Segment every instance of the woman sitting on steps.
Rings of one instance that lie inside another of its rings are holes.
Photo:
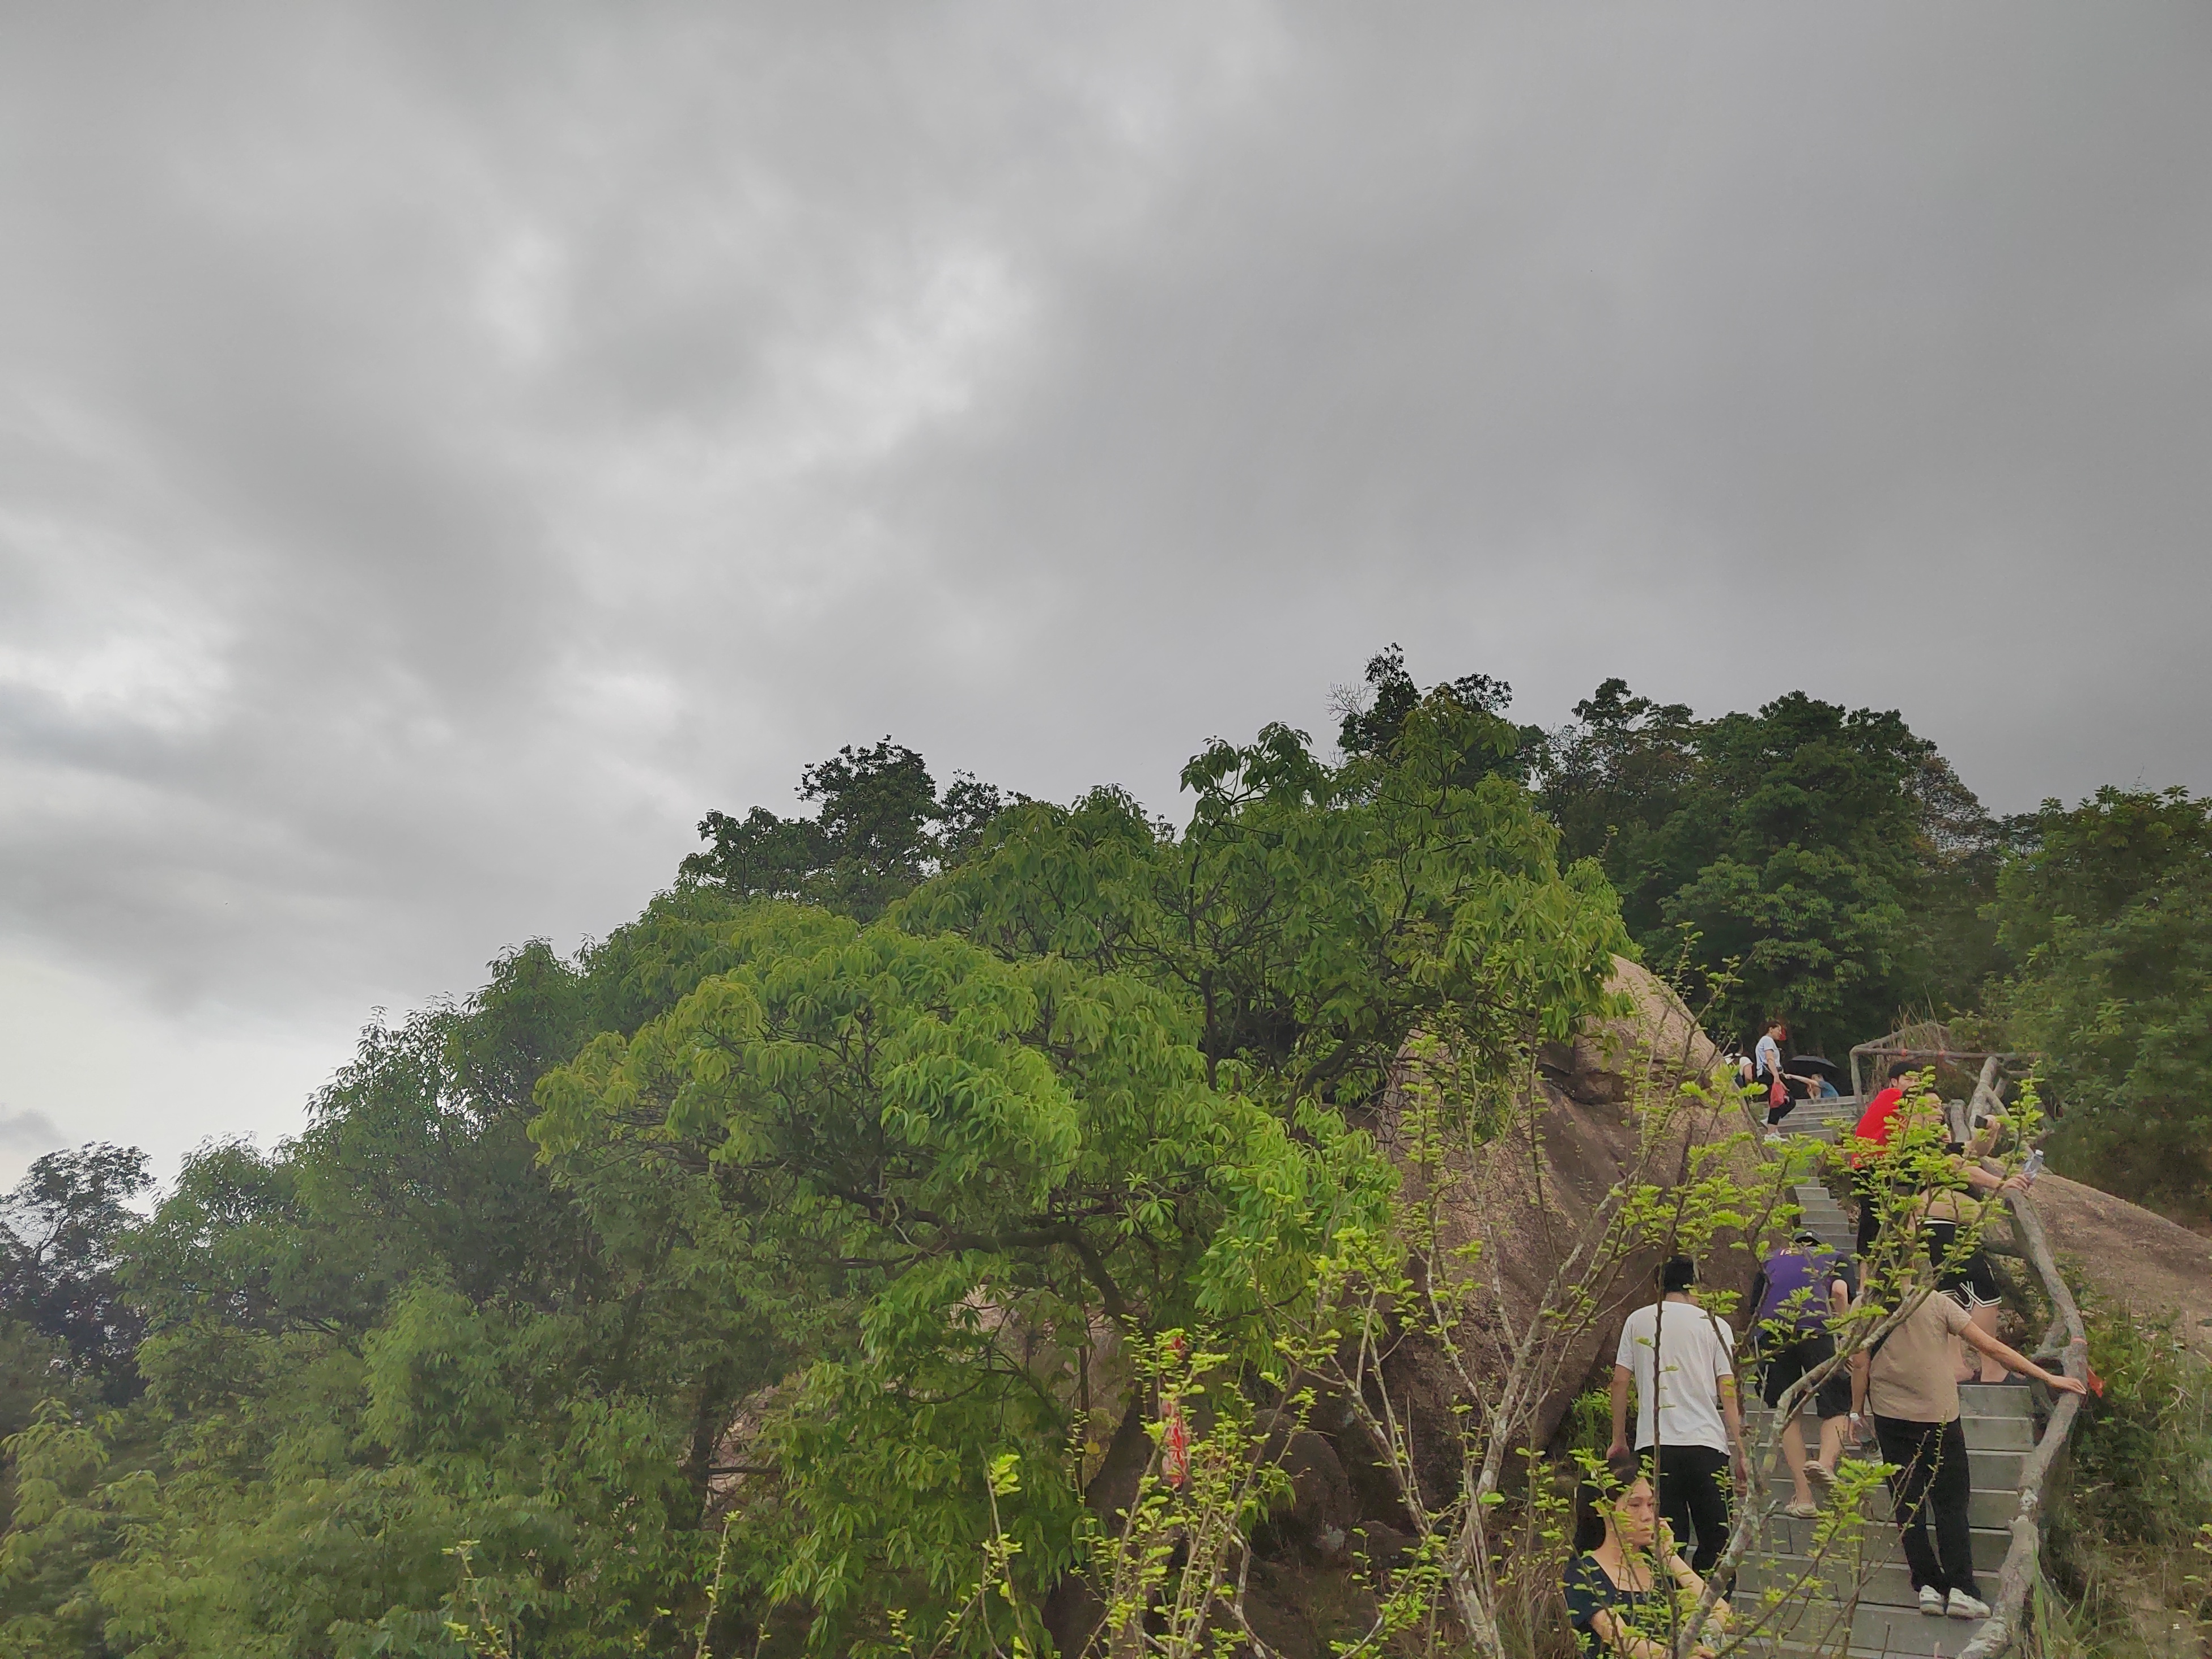
[[[1659,1514],[1653,1485],[1637,1459],[1625,1456],[1607,1462],[1614,1489],[1609,1496],[1594,1482],[1584,1480],[1577,1496],[1577,1554],[1568,1564],[1564,1587],[1571,1621],[1586,1658],[1671,1659],[1676,1620],[1704,1594],[1705,1583],[1680,1555]],[[1715,1602],[1693,1659],[1714,1659],[1715,1644],[1728,1630],[1730,1609],[1725,1600]]]

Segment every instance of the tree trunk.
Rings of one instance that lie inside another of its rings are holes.
[[[1133,1504],[1142,1475],[1151,1456],[1152,1442],[1145,1429],[1149,1401],[1146,1390],[1140,1385],[1133,1387],[1127,1406],[1098,1469],[1084,1492],[1085,1505],[1103,1522],[1110,1525],[1115,1516]],[[1048,1632],[1063,1659],[1079,1654],[1093,1635],[1105,1611],[1105,1604],[1079,1571],[1064,1573],[1046,1598],[1042,1616]]]

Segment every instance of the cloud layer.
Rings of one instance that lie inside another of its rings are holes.
[[[2212,596],[2212,184],[2205,14],[1962,6],[1755,14],[1712,8],[1336,13],[1267,6],[1058,8],[982,4],[830,9],[341,7],[18,19],[0,82],[0,928],[15,961],[89,988],[50,1040],[97,1044],[163,1021],[281,1046],[470,982],[501,945],[605,930],[668,877],[705,807],[783,803],[801,763],[887,730],[952,766],[1053,795],[1111,777],[1170,807],[1175,766],[1202,738],[1283,715],[1319,725],[1328,686],[1396,638],[1425,678],[1500,672],[1546,722],[1608,674],[1711,711],[1790,689],[1903,710],[2001,808],[2117,781],[2212,786],[2212,725],[2197,635]],[[285,1121],[297,1097],[194,1108],[192,1133]],[[36,1104],[68,1133],[107,1130],[57,1095]]]

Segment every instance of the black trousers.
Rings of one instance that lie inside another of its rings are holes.
[[[1856,1253],[1863,1265],[1871,1255],[1881,1230],[1881,1218],[1876,1201],[1879,1182],[1875,1176],[1864,1170],[1854,1170],[1851,1178],[1852,1189],[1858,1203],[1856,1239]]]
[[[1885,1462],[1899,1467],[1888,1483],[1911,1583],[1916,1589],[1931,1586],[1940,1591],[1960,1590],[1979,1598],[1972,1563],[1970,1523],[1971,1474],[1962,1426],[1956,1419],[1942,1425],[1875,1416],[1878,1445]],[[1933,1508],[1934,1545],[1929,1542],[1928,1520]]]
[[[1781,1104],[1776,1105],[1771,1103],[1771,1078],[1762,1074],[1758,1080],[1761,1087],[1768,1091],[1770,1097],[1766,1119],[1768,1127],[1778,1127],[1805,1097],[1805,1085],[1784,1076],[1785,1097]]]
[[[1658,1448],[1656,1494],[1659,1514],[1669,1525],[1677,1549],[1685,1548],[1694,1530],[1695,1551],[1689,1558],[1692,1569],[1703,1577],[1717,1559],[1727,1544],[1731,1508],[1728,1480],[1729,1454],[1702,1445],[1677,1445]]]

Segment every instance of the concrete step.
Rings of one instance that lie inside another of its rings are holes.
[[[2018,1511],[2020,1496],[2016,1489],[1976,1487],[1971,1490],[1968,1513],[1970,1527],[1999,1529],[2008,1528]],[[1870,1493],[1865,1510],[1870,1523],[1893,1524],[1893,1512],[1885,1487]],[[1767,1485],[1768,1496],[1778,1505],[1790,1500],[1791,1487],[1786,1478],[1778,1478]]]
[[[1902,1559],[1875,1559],[1874,1550],[1879,1540],[1870,1527],[1864,1559],[1854,1562],[1847,1559],[1826,1558],[1816,1566],[1809,1556],[1776,1553],[1746,1562],[1738,1573],[1738,1589],[1756,1594],[1771,1587],[1839,1602],[1856,1578],[1859,1600],[1865,1604],[1917,1610],[1917,1594]],[[1893,1539],[1889,1528],[1881,1528],[1881,1533]]]
[[[1765,1554],[1803,1559],[1814,1549],[1817,1521],[1776,1514],[1763,1523],[1758,1543],[1766,1546]],[[1978,1571],[1995,1572],[2001,1565],[2010,1543],[2010,1534],[2003,1526],[1976,1527],[1972,1531],[1972,1558]],[[1889,1522],[1869,1522],[1863,1535],[1864,1551],[1869,1559],[1899,1559],[1896,1528]]]
[[[1970,1451],[2027,1451],[2032,1449],[2038,1436],[2033,1419],[2018,1414],[1962,1416],[1960,1421]],[[1759,1444],[1774,1414],[1761,1404],[1747,1408],[1744,1414],[1746,1433],[1752,1444]],[[1869,1435],[1864,1443],[1844,1455],[1872,1458],[1879,1453]],[[1806,1437],[1808,1454],[1814,1449],[1809,1425]]]
[[[1848,1648],[1854,1654],[1932,1656],[1957,1654],[1979,1632],[1981,1622],[1930,1617],[1919,1613],[1916,1604],[1911,1607],[1862,1603],[1852,1612],[1848,1626]],[[1764,1614],[1766,1621],[1756,1646],[1784,1653],[1811,1650],[1832,1653],[1844,1644],[1842,1604],[1811,1597],[1798,1599],[1769,1614],[1756,1594],[1740,1590],[1735,1598],[1739,1628]]]
[[[1991,1450],[1969,1452],[1970,1473],[1974,1490],[2001,1492],[2018,1491],[2021,1470],[2027,1454],[2021,1451]],[[1768,1489],[1786,1498],[1794,1487],[1787,1474],[1778,1468],[1765,1481]]]
[[[2032,1418],[2037,1414],[2033,1392],[2024,1381],[2008,1383],[1980,1383],[1961,1384],[1960,1389],[1961,1417],[2008,1415]]]

